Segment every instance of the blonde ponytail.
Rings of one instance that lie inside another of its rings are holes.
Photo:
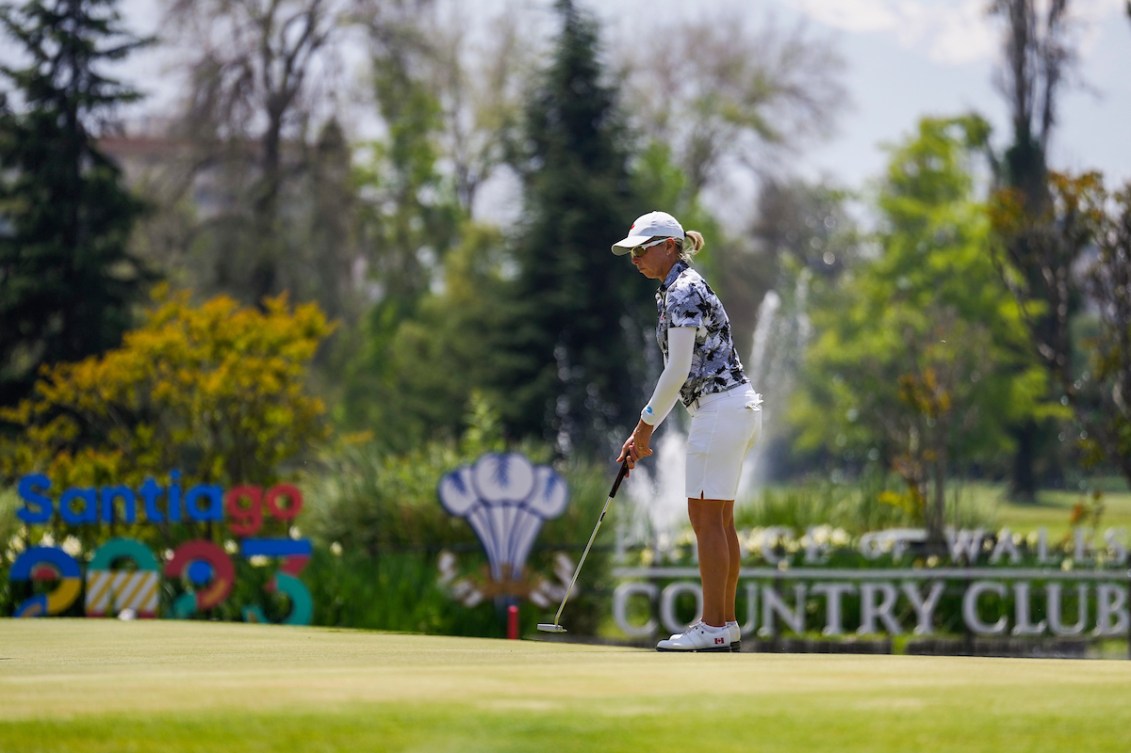
[[[690,261],[692,257],[698,253],[705,246],[705,241],[703,236],[700,232],[693,230],[689,230],[685,232],[685,238],[683,242],[681,251],[680,258],[686,261]]]

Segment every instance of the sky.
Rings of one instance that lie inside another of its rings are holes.
[[[975,110],[993,124],[998,146],[1004,143],[1009,131],[1009,111],[1004,97],[993,87],[993,73],[999,58],[999,30],[985,18],[986,0],[675,0],[578,0],[599,15],[608,41],[644,37],[654,19],[723,19],[736,12],[751,16],[751,21],[772,20],[785,29],[802,22],[811,36],[834,45],[845,61],[843,79],[850,102],[833,137],[802,152],[792,167],[804,177],[828,179],[848,188],[860,188],[882,175],[888,157],[883,145],[901,141],[914,132],[918,119],[926,115],[949,116]],[[1123,0],[1069,0],[1077,25],[1079,59],[1078,80],[1062,90],[1059,123],[1050,148],[1050,166],[1065,171],[1101,169],[1110,185],[1131,181],[1131,22],[1127,19]],[[161,0],[122,0],[127,23],[141,33],[159,29]],[[535,19],[548,19],[552,0],[476,0],[475,8],[504,2]],[[138,84],[160,98],[162,78],[151,75],[157,68],[147,62]]]
[[[847,82],[854,107],[844,118],[840,136],[811,155],[811,168],[842,176],[852,185],[883,172],[886,154],[880,145],[909,135],[922,115],[951,115],[974,109],[992,122],[997,139],[1004,140],[1010,131],[1008,104],[993,82],[1001,44],[996,28],[984,19],[985,0],[779,0],[778,6],[792,5],[815,26],[833,32],[847,60]],[[1080,79],[1088,86],[1066,86],[1061,97],[1059,123],[1050,146],[1050,166],[1062,170],[1100,169],[1112,181],[1131,181],[1131,21],[1126,16],[1122,0],[1072,0],[1079,20]]]
[[[949,116],[975,110],[993,124],[997,144],[1003,144],[1010,130],[1008,105],[992,83],[999,58],[1000,32],[984,15],[988,0],[701,0],[695,4],[674,0],[605,0],[600,6],[602,16],[619,31],[632,28],[642,14],[669,15],[678,18],[721,18],[727,12],[744,12],[759,18],[771,18],[784,28],[802,22],[811,36],[834,45],[846,62],[842,77],[851,102],[834,137],[799,156],[797,170],[808,178],[826,177],[856,189],[883,174],[887,157],[884,147],[912,135],[921,116]],[[1123,0],[1071,0],[1080,52],[1079,77],[1088,89],[1074,83],[1062,91],[1059,124],[1050,147],[1050,166],[1067,171],[1100,169],[1111,183],[1131,181],[1131,20],[1127,19]]]

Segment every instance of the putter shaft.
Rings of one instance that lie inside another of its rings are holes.
[[[569,597],[611,503],[628,471],[628,458],[626,457],[622,463],[602,510],[568,586],[554,618],[553,629],[547,632],[564,632],[565,629],[560,627],[560,618]],[[543,629],[541,624],[538,629]]]

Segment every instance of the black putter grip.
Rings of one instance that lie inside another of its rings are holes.
[[[628,472],[628,458],[626,457],[622,463],[617,476],[614,482],[609,495],[610,498],[615,497],[621,483],[627,474]]]

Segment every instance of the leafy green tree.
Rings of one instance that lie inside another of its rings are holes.
[[[6,88],[0,95],[0,320],[0,404],[12,404],[29,392],[39,365],[80,359],[116,346],[132,321],[132,305],[142,299],[151,276],[126,249],[132,228],[143,211],[143,204],[125,189],[119,170],[97,149],[96,139],[119,105],[138,100],[138,93],[104,74],[104,68],[149,43],[124,30],[115,0],[44,0],[0,5],[0,25],[25,63],[0,66],[0,77]]]
[[[1021,357],[1024,335],[1016,305],[1005,295],[985,249],[989,228],[983,205],[976,202],[969,164],[988,136],[988,126],[980,118],[972,117],[921,120],[918,133],[893,151],[879,200],[884,225],[877,238],[879,255],[847,270],[844,284],[824,293],[812,316],[816,336],[806,358],[806,389],[799,392],[792,409],[801,449],[820,450],[858,465],[876,461],[905,481],[904,503],[927,526],[935,542],[940,541],[947,475],[958,465],[988,463],[1009,445],[1002,424],[1033,413],[1044,386],[1043,373]]]
[[[1079,178],[1077,183],[1089,191],[1089,211],[1085,213],[1096,254],[1084,277],[1084,293],[1095,304],[1097,323],[1095,334],[1083,343],[1085,351],[1090,354],[1084,394],[1077,402],[1077,416],[1083,415],[1088,432],[1085,442],[1093,457],[1112,463],[1131,487],[1131,182],[1110,194],[1097,173]]]
[[[369,144],[370,161],[358,169],[360,234],[368,262],[367,277],[373,299],[356,339],[356,353],[348,363],[342,417],[347,425],[368,427],[395,442],[407,442],[409,436],[419,436],[426,427],[401,425],[414,413],[400,400],[399,381],[408,378],[393,359],[396,341],[413,335],[401,333],[402,327],[413,328],[422,302],[442,276],[444,261],[465,219],[452,186],[440,172],[439,130],[442,122],[440,103],[434,91],[417,75],[417,62],[430,54],[411,27],[390,34],[388,25],[371,30],[375,102],[387,132],[382,139]],[[417,373],[445,368],[431,359],[408,366]]]
[[[1049,304],[1014,291],[1019,301],[1031,347],[1054,380],[1056,389],[1071,408],[1079,429],[1078,436],[1086,461],[1093,464],[1109,463],[1131,482],[1131,358],[1131,185],[1110,193],[1097,171],[1074,176],[1053,172],[1048,175],[1050,201],[1045,214],[1031,218],[1014,194],[998,192],[994,206],[994,219],[1001,235],[1023,236],[1047,258],[1080,259],[1079,269],[1058,283],[1066,293],[1088,302],[1077,316],[1057,327],[1079,339],[1078,348],[1066,359],[1058,357],[1062,344],[1041,339],[1048,332],[1040,326]],[[1068,313],[1057,312],[1057,320]]]
[[[499,383],[508,400],[502,407],[504,422],[512,433],[557,441],[560,450],[607,451],[611,437],[630,428],[645,396],[642,352],[650,345],[642,332],[651,325],[654,288],[608,249],[611,243],[625,235],[632,218],[658,207],[642,205],[633,195],[626,133],[618,110],[616,88],[606,82],[599,56],[597,23],[568,0],[555,4],[563,25],[550,61],[528,101],[524,133],[515,160],[523,182],[525,203],[515,248],[517,275],[508,298],[507,341],[498,353],[484,354],[496,362]]]
[[[368,426],[377,435],[378,445],[398,451],[409,451],[432,439],[459,437],[467,427],[467,416],[477,402],[490,406],[505,405],[506,398],[493,382],[495,373],[490,354],[502,346],[506,336],[503,308],[498,304],[505,290],[503,242],[501,232],[495,228],[471,224],[464,227],[461,243],[446,254],[441,289],[423,296],[413,317],[399,323],[384,353],[381,411],[382,422]]]

